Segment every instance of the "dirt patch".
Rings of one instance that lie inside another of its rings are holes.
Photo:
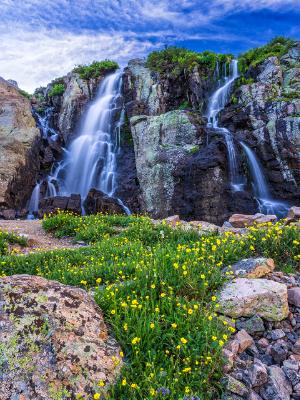
[[[17,249],[23,253],[43,251],[57,249],[72,248],[76,248],[80,247],[80,244],[74,244],[71,238],[55,238],[50,234],[44,231],[41,220],[0,220],[0,230],[7,232],[15,233],[19,235],[24,235],[28,240],[28,247],[22,248]]]

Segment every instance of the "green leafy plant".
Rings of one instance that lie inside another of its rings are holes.
[[[51,89],[48,93],[48,97],[61,96],[65,91],[65,85],[62,83],[55,83]]]
[[[217,54],[213,52],[207,51],[200,53],[183,48],[173,46],[159,51],[155,51],[149,54],[146,63],[147,67],[156,72],[164,74],[169,74],[174,77],[177,77],[183,73],[192,71],[194,67],[198,67],[203,70],[204,74],[209,71],[213,72],[216,66],[217,60],[221,63],[229,63],[233,57],[231,54]]]
[[[114,61],[108,60],[105,60],[101,61],[95,61],[88,65],[81,65],[77,66],[72,70],[77,73],[78,73],[81,78],[85,80],[89,80],[114,71],[119,68],[119,64]]]
[[[24,90],[20,89],[18,89],[19,93],[23,96],[29,99],[29,101],[32,97],[33,96],[29,94],[29,93]]]
[[[295,41],[291,39],[283,37],[276,37],[270,42],[264,46],[259,47],[251,49],[244,53],[239,56],[239,69],[242,74],[246,73],[251,65],[253,67],[263,62],[267,57],[275,56],[280,57],[283,55],[294,45]]]

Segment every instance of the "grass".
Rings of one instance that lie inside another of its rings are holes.
[[[92,79],[97,78],[102,75],[112,72],[119,68],[119,65],[114,61],[108,60],[105,60],[101,61],[95,61],[88,65],[80,65],[74,68],[73,71],[79,74],[80,77],[84,80],[88,80]]]
[[[290,48],[294,45],[295,41],[291,39],[283,37],[276,37],[266,45],[256,48],[251,49],[244,53],[239,56],[239,69],[241,74],[245,74],[251,66],[254,67],[258,65],[262,62],[269,57],[274,56],[280,57],[287,53]]]
[[[2,256],[0,260],[0,274],[7,275],[24,273],[38,275],[67,284],[93,290],[96,301],[103,311],[105,319],[122,348],[124,361],[121,377],[106,398],[122,400],[161,399],[187,400],[196,399],[215,400],[221,398],[222,348],[234,329],[216,313],[219,307],[215,295],[225,279],[221,269],[243,258],[257,255],[273,257],[279,270],[294,271],[299,267],[300,227],[293,226],[268,225],[250,228],[249,234],[241,237],[228,233],[221,236],[209,234],[201,236],[195,231],[187,231],[180,227],[173,229],[164,224],[155,225],[146,217],[94,215],[83,217],[60,213],[43,221],[44,228],[59,237],[70,235],[76,240],[85,240],[90,246],[72,250],[61,250],[18,256]],[[102,387],[100,387],[94,398],[100,398]]]
[[[233,56],[229,54],[218,54],[209,51],[205,51],[201,53],[178,47],[172,46],[160,51],[155,51],[149,54],[146,63],[147,67],[156,72],[163,74],[169,74],[175,78],[187,72],[191,72],[194,67],[199,67],[203,72],[203,76],[207,78],[209,70],[212,74],[215,69],[217,61],[228,64],[232,60]]]
[[[22,246],[26,246],[27,242],[27,238],[12,233],[6,232],[0,229],[0,256],[6,255],[9,254],[9,249],[10,245],[18,244],[18,245]]]

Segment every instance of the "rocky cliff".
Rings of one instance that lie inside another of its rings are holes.
[[[1,209],[8,208],[20,209],[31,194],[30,184],[34,184],[39,167],[37,160],[37,149],[39,142],[39,131],[32,115],[30,101],[20,93],[17,87],[1,78],[0,79],[0,215]]]
[[[237,142],[244,141],[254,150],[261,163],[274,198],[286,200],[292,203],[299,204],[300,194],[300,74],[300,43],[298,42],[283,57],[270,57],[256,67],[250,68],[246,75],[253,83],[240,86],[235,91],[232,98],[234,104],[229,104],[221,115],[221,121],[233,132]],[[241,168],[248,169],[246,160],[241,160],[244,164]]]

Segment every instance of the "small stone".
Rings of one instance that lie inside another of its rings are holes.
[[[256,279],[239,278],[227,283],[221,291],[218,300],[220,305],[219,312],[234,318],[247,317],[252,317],[253,315],[257,315],[269,321],[280,321],[284,319],[288,316],[289,311],[287,299],[287,289],[286,285],[265,279]]]
[[[298,355],[300,355],[300,338],[299,338],[294,345],[292,349],[292,352]]]
[[[268,373],[266,367],[259,359],[255,359],[252,368],[250,369],[250,373],[251,385],[254,387],[260,386],[264,384],[268,381]]]
[[[282,368],[286,376],[290,382],[293,386],[298,385],[296,384],[300,383],[300,375],[298,372],[298,367],[297,370],[296,370],[292,368],[288,368],[288,367],[284,365]]]
[[[276,363],[279,364],[281,364],[287,358],[288,354],[288,349],[286,344],[284,343],[280,343],[276,342],[271,348],[271,355]]]
[[[297,307],[300,307],[300,287],[293,287],[295,288],[288,289],[288,300],[289,304],[291,304]]]
[[[265,338],[260,338],[262,339],[258,340],[257,344],[258,344],[260,348],[265,348],[269,346],[269,341]]]
[[[248,395],[249,391],[245,385],[241,382],[230,375],[227,375],[226,378],[226,387],[227,391],[228,391],[243,397]]]
[[[282,338],[285,337],[285,334],[283,330],[281,329],[276,329],[271,332],[271,339],[273,340],[277,340]]]
[[[296,384],[294,387],[294,391],[296,394],[300,394],[300,383]]]
[[[224,372],[227,373],[233,368],[234,363],[234,359],[235,355],[230,351],[228,349],[224,348],[222,351],[223,356],[225,359],[225,364],[223,368]]]
[[[254,340],[253,339],[245,330],[241,330],[236,334],[235,339],[239,344],[239,348],[238,352],[241,353],[247,349],[249,347],[254,344]]]
[[[262,399],[255,391],[251,390],[249,395],[249,399],[247,400],[262,400]]]
[[[248,319],[244,320],[238,320],[236,323],[236,328],[239,330],[243,329],[245,330],[251,335],[262,332],[265,330],[264,323],[262,319],[262,318],[257,315],[254,315],[254,316]]]
[[[234,339],[235,340],[231,340],[227,343],[225,348],[227,349],[235,355],[239,352],[239,347],[240,345],[238,340]]]
[[[292,387],[281,368],[277,366],[270,366],[268,369],[269,378],[267,383],[261,387],[260,392],[261,397],[265,400],[289,400],[292,393]]]

